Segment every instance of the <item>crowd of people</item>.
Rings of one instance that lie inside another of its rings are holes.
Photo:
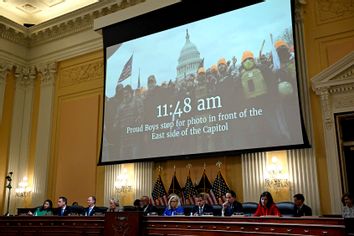
[[[289,128],[294,119],[292,108],[297,104],[296,93],[296,77],[295,62],[291,47],[283,40],[278,40],[275,44],[276,50],[279,57],[279,66],[275,64],[271,53],[256,55],[252,52],[247,50],[243,52],[240,65],[235,57],[229,60],[221,58],[209,68],[200,67],[195,74],[186,74],[184,79],[177,80],[171,79],[158,84],[158,80],[155,75],[150,75],[147,79],[147,88],[140,87],[134,90],[130,85],[117,84],[114,97],[106,97],[105,116],[105,144],[108,150],[107,155],[132,156],[139,156],[147,150],[151,151],[160,149],[150,147],[158,147],[158,142],[152,140],[149,134],[144,136],[134,135],[127,135],[126,127],[138,127],[142,124],[160,124],[164,122],[170,122],[176,119],[184,120],[191,117],[207,117],[221,112],[226,113],[238,112],[246,108],[256,107],[263,109],[263,116],[267,125],[262,125],[258,127],[250,126],[234,121],[229,121],[230,128],[242,131],[243,127],[247,126],[250,140],[241,139],[246,143],[253,143],[259,135],[252,135],[261,132],[266,132],[269,138],[263,142],[274,139],[281,140],[291,140],[293,132]],[[185,138],[179,143],[174,141],[172,148],[178,150],[186,144],[191,143],[200,151],[210,151],[208,148],[221,150],[229,145],[230,140],[242,141],[237,137],[224,137],[238,132],[227,132],[223,137],[216,135],[201,137],[191,137]],[[210,97],[219,97],[218,103],[211,109],[201,111],[196,109],[198,99],[205,99]],[[133,145],[136,143],[141,143],[144,145]]]
[[[70,206],[67,205],[68,199],[62,196],[58,198],[57,206],[54,210],[52,201],[48,199],[44,201],[42,206],[36,208],[34,212],[28,212],[28,215],[35,216],[50,216],[54,215],[61,216],[75,215],[92,216],[105,213],[96,206],[96,196],[91,196],[87,198],[87,207],[83,207],[80,211],[77,211],[77,203]],[[279,209],[273,200],[271,193],[266,191],[261,194],[259,200],[257,208],[253,216],[282,216]],[[242,204],[237,201],[236,193],[231,190],[226,193],[225,197],[226,201],[221,205],[221,216],[244,215],[244,210]],[[208,197],[206,193],[200,193],[195,198],[195,204],[191,209],[190,216],[215,215],[214,207],[210,205],[207,202]],[[168,203],[162,214],[164,216],[170,216],[185,215],[185,210],[181,203],[179,196],[175,194],[171,194],[168,199]],[[306,216],[312,216],[312,209],[304,203],[305,199],[303,194],[296,194],[292,197],[294,201],[293,216],[297,217]],[[135,204],[136,210],[142,211],[145,216],[150,215],[158,215],[158,208],[151,204],[150,198],[147,196],[143,196],[139,199],[135,200]],[[342,200],[343,206],[342,217],[347,218],[354,218],[353,194],[347,193],[343,195]],[[117,199],[110,199],[107,212],[117,212],[123,210]]]

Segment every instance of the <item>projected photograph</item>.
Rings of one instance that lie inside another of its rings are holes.
[[[247,7],[225,13],[184,25],[111,46],[106,48],[105,104],[102,155],[101,162],[122,161],[161,157],[287,146],[303,144],[296,72],[290,1],[270,0]]]

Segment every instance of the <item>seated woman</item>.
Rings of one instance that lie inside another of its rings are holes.
[[[116,200],[113,198],[109,200],[109,209],[108,207],[107,212],[118,212],[119,210],[119,200]]]
[[[166,216],[183,215],[184,215],[184,210],[182,206],[181,205],[180,199],[177,195],[173,195],[169,198],[168,203],[168,205],[164,211],[163,215]]]
[[[342,196],[342,201],[344,208],[343,206],[342,214],[343,218],[354,218],[354,212],[353,199],[353,195],[349,194],[351,193],[347,193]]]
[[[259,204],[255,213],[254,216],[270,216],[268,215],[277,216],[281,216],[279,209],[273,201],[273,199],[270,193],[268,192],[263,192],[260,196]]]
[[[30,210],[28,213],[28,215],[37,216],[46,216],[53,215],[53,211],[52,209],[53,205],[51,200],[47,199],[48,200],[45,200],[42,206],[36,209],[34,213],[33,214]]]

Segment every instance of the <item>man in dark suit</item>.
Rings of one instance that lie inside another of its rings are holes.
[[[211,206],[206,203],[206,198],[208,197],[204,194],[198,194],[196,198],[195,197],[196,204],[192,210],[193,211],[191,211],[193,215],[201,216],[202,215],[213,215],[213,210],[212,206]]]
[[[145,216],[151,213],[156,213],[157,215],[158,209],[156,207],[151,204],[150,205],[150,200],[148,196],[142,196],[140,200],[141,209],[142,209]]]
[[[230,216],[234,214],[243,214],[243,208],[241,203],[236,200],[236,194],[233,190],[229,190],[226,194],[225,196],[226,200],[223,204],[222,207],[222,211],[223,211],[225,216]]]
[[[308,206],[304,204],[304,202],[305,198],[304,198],[303,194],[296,194],[293,196],[294,200],[294,215],[295,217],[306,216],[312,216],[312,209]]]
[[[59,216],[67,216],[71,213],[71,209],[68,205],[67,207],[67,198],[63,196],[62,196],[58,198],[57,205],[58,205],[57,214]]]
[[[89,196],[87,200],[88,206],[88,207],[84,209],[84,212],[85,216],[93,216],[97,211],[97,207],[95,206],[96,202],[96,197],[94,196],[90,196],[90,198]]]

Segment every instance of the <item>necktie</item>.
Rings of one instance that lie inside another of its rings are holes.
[[[203,208],[201,207],[199,207],[199,215],[202,215],[203,211]]]
[[[89,208],[88,211],[88,215],[89,217],[92,209],[93,208]]]
[[[61,211],[61,216],[64,216],[64,210],[66,209],[62,208]]]

